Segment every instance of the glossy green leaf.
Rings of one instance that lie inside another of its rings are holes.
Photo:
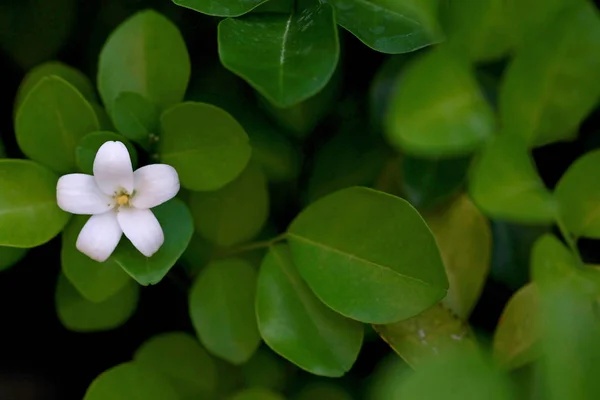
[[[269,0],[259,5],[259,6],[251,11],[254,13],[283,13],[287,14],[291,12],[294,8],[295,0]]]
[[[118,365],[105,371],[96,378],[87,389],[83,400],[181,400],[177,393],[167,380],[161,376],[158,372],[134,362],[126,362]]]
[[[46,168],[32,161],[12,159],[1,159],[0,164],[0,246],[27,248],[35,247],[47,242],[58,234],[68,222],[70,215],[59,208],[56,202],[56,185],[58,178],[55,174]]]
[[[159,112],[156,106],[138,93],[132,92],[121,92],[115,99],[112,108],[112,120],[117,130],[127,138],[147,148],[150,141],[150,134],[158,134],[159,124]]]
[[[99,130],[99,122],[93,109],[77,89],[63,79],[56,76],[42,77],[22,102],[17,113],[15,123],[15,132],[18,144],[24,154],[30,158],[43,164],[60,173],[72,172],[76,169],[75,160],[75,148],[78,141],[85,135],[91,132]]]
[[[597,72],[600,67],[600,53],[596,51],[600,37],[600,18],[594,6],[586,2],[582,6],[561,14],[540,33],[539,40],[531,41],[520,50],[507,69],[500,93],[500,113],[502,126],[507,133],[522,136],[530,146],[538,146],[557,141],[573,139],[581,122],[595,107],[600,96],[600,82],[597,78]]]
[[[120,243],[111,257],[132,277],[141,285],[154,285],[161,281],[181,256],[190,242],[194,229],[191,213],[188,208],[181,200],[175,198],[152,209],[161,226],[164,233],[164,242],[161,248],[150,258],[145,257],[123,236]]]
[[[245,387],[260,387],[273,390],[283,390],[288,382],[290,376],[289,372],[293,370],[294,366],[265,346],[259,348],[249,360],[240,367],[244,378]]]
[[[263,388],[249,388],[238,392],[228,398],[227,400],[286,400],[283,396],[276,392]]]
[[[26,254],[28,250],[23,248],[19,248],[11,247],[0,246],[0,271],[5,270],[19,262]]]
[[[493,345],[494,355],[499,365],[509,369],[519,368],[533,361],[539,356],[540,316],[540,302],[538,286],[534,283],[529,283],[518,290],[511,298],[505,307],[499,320],[494,334]]]
[[[236,19],[226,19],[219,24],[218,32],[219,56],[224,66],[241,77],[268,99],[280,107],[288,107],[307,99],[323,89],[333,74],[339,58],[339,45],[332,7],[327,4],[320,4],[316,1],[307,1],[308,6],[297,10],[288,15],[278,14],[250,15]]]
[[[576,236],[582,236],[600,240],[600,149],[585,154],[575,161],[568,169],[559,181],[555,189],[555,195],[560,211],[560,218],[567,230]]]
[[[217,372],[214,362],[193,336],[183,332],[169,332],[154,336],[142,344],[135,352],[134,360],[137,365],[142,365],[161,373],[170,383],[182,400],[190,400],[210,397],[214,392],[216,386]]]
[[[256,299],[256,313],[260,332],[263,339],[273,350],[298,366],[316,375],[335,377],[343,376],[354,364],[362,344],[363,328],[360,323],[350,320],[334,312],[323,304],[313,293],[302,279],[292,263],[291,257],[287,245],[277,245],[270,248],[261,266],[258,281]]]
[[[114,103],[118,96],[124,92],[136,93],[163,110],[182,100],[188,84],[191,69],[189,57],[185,43],[177,27],[167,18],[153,10],[143,10],[128,18],[111,33],[99,54],[98,77],[98,87],[102,100],[111,115]]]
[[[112,296],[101,302],[94,303],[82,297],[78,291],[61,272],[59,276],[55,294],[56,310],[60,321],[67,329],[78,332],[96,332],[112,330],[124,324],[136,310],[139,296],[139,287],[135,282],[130,281]]]
[[[93,164],[98,150],[106,141],[117,141],[121,142],[126,146],[130,156],[133,168],[137,169],[137,152],[134,146],[126,139],[122,136],[112,132],[104,131],[99,131],[87,134],[79,140],[75,150],[76,150],[76,162],[79,169],[82,173],[93,175]]]
[[[489,221],[483,216],[466,195],[462,195],[445,207],[425,214],[424,218],[435,237],[444,262],[449,282],[449,288],[447,296],[443,299],[443,304],[450,308],[458,317],[467,320],[479,298],[490,270],[491,261],[492,237]]]
[[[446,49],[438,48],[423,55],[411,62],[404,72],[401,83],[396,89],[393,95],[387,117],[386,135],[392,145],[404,149],[407,153],[424,157],[445,157],[466,155],[479,148],[495,129],[494,115],[490,106],[485,99],[468,62]]]
[[[268,0],[225,0],[221,1],[201,0],[173,0],[174,3],[178,5],[207,15],[219,17],[237,17],[246,14],[267,1]]]
[[[203,103],[186,102],[177,105],[166,111],[161,118],[162,132],[159,150],[161,160],[177,169],[182,185],[191,190],[198,190],[207,191],[219,189],[237,177],[247,165],[251,154],[251,148],[248,142],[248,137],[241,125],[225,111],[217,107]]]
[[[365,44],[375,50],[380,52],[393,54],[406,53],[434,44],[442,40],[442,35],[436,19],[439,0],[414,1],[410,0],[380,1],[368,0],[327,0],[335,9],[337,23],[349,31]]]
[[[102,302],[108,299],[124,288],[132,280],[112,256],[103,263],[101,263],[95,261],[79,251],[75,246],[77,238],[81,230],[89,218],[88,216],[76,215],[71,220],[64,230],[62,235],[61,262],[62,272],[83,298],[87,301],[97,303]]]
[[[320,199],[306,208],[297,216],[288,229],[288,237],[294,264],[313,292],[328,306],[339,313],[362,322],[384,324],[399,321],[416,315],[435,304],[446,295],[448,283],[439,251],[432,233],[416,210],[404,200],[375,190],[362,187],[353,187],[338,191]]]
[[[418,208],[431,208],[437,206],[446,201],[456,194],[466,180],[467,172],[471,162],[471,157],[435,159],[425,159],[405,155],[401,161],[401,168],[403,187],[406,198],[412,205]]]
[[[538,174],[532,158],[528,152],[526,146],[520,138],[504,134],[500,134],[486,144],[482,152],[475,161],[469,179],[469,193],[474,202],[487,216],[508,221],[532,224],[538,224],[552,222],[556,214],[556,207],[555,202],[551,194],[545,186]]]
[[[416,316],[401,322],[383,325],[374,325],[375,329],[385,342],[413,368],[419,368],[426,363],[429,358],[445,354],[450,351],[468,350],[477,347],[475,339],[468,324],[439,303]]]
[[[53,76],[58,76],[72,85],[83,97],[89,101],[96,101],[95,89],[89,78],[80,71],[70,66],[58,61],[50,61],[39,65],[31,69],[24,78],[18,89],[15,101],[15,113],[28,94],[43,78]]]
[[[189,203],[195,224],[195,228],[201,235],[212,243],[219,246],[228,247],[250,240],[259,233],[267,220],[269,209],[269,196],[267,184],[264,174],[257,165],[250,163],[242,173],[234,180],[219,190],[208,192],[192,192],[189,199]]]
[[[256,289],[256,270],[248,263],[239,259],[227,259],[220,261],[216,261],[208,265],[201,271],[190,292],[189,303],[190,316],[195,329],[201,342],[209,352],[233,364],[241,364],[247,361],[261,344],[255,316],[254,301]]]

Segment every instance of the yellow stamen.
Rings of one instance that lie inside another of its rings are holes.
[[[124,194],[120,196],[116,199],[118,205],[123,206],[123,205],[127,205],[129,201],[129,196]]]

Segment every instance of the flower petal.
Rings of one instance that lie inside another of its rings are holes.
[[[123,189],[128,193],[132,193],[134,185],[133,170],[130,156],[126,147],[123,143],[116,141],[108,141],[101,146],[96,154],[93,167],[94,177],[99,188],[106,194],[112,196]]]
[[[144,256],[149,257],[153,255],[162,245],[164,241],[164,236],[162,228],[153,213],[148,209],[139,209],[132,207],[121,207],[118,212],[117,216],[119,224],[125,235],[132,243]]]
[[[114,200],[110,197],[100,191],[93,176],[84,174],[67,174],[60,178],[57,183],[57,204],[63,210],[75,214],[80,214],[87,215],[103,213],[111,209],[114,205]]]
[[[163,164],[153,164],[137,169],[134,173],[134,180],[135,194],[130,203],[137,208],[146,209],[155,207],[171,199],[178,193],[180,186],[178,175],[175,169],[169,165]]]
[[[93,215],[87,222],[82,229],[78,237],[76,244],[77,249],[88,256],[95,261],[102,262],[106,260],[112,253],[118,244],[122,234],[122,231],[117,220],[117,213],[112,210],[102,214]]]

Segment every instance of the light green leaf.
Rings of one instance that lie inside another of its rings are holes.
[[[540,352],[539,342],[540,330],[540,318],[541,314],[539,292],[537,285],[533,283],[529,283],[518,290],[511,298],[505,307],[499,320],[494,334],[493,345],[494,356],[498,364],[508,369],[517,369],[537,359]]]
[[[241,125],[225,111],[217,107],[203,103],[186,102],[179,104],[164,112],[161,118],[162,134],[159,149],[161,160],[177,169],[182,185],[190,190],[207,191],[219,189],[237,177],[246,166],[250,158],[251,150],[248,141],[248,137]]]
[[[219,17],[237,17],[245,14],[269,0],[222,0],[217,2],[209,0],[173,0],[174,3],[178,5],[207,15]]]
[[[288,247],[284,245],[277,245],[270,248],[260,268],[256,298],[256,313],[260,332],[263,339],[273,350],[295,364],[313,374],[331,377],[343,376],[353,365],[361,348],[363,333],[363,325],[337,314],[323,304],[312,292],[297,272],[292,262]]]
[[[263,388],[248,388],[240,391],[229,397],[227,400],[286,400],[283,396],[273,391]]]
[[[461,319],[467,320],[478,300],[483,288],[490,270],[491,261],[492,237],[489,221],[483,216],[466,195],[461,195],[451,203],[442,208],[423,215],[436,240],[444,262],[449,282],[449,288],[447,296],[443,299],[443,304],[448,307]]]
[[[248,263],[239,259],[227,259],[220,261],[216,261],[208,265],[201,271],[190,292],[189,303],[190,316],[195,329],[201,342],[209,352],[233,364],[242,364],[248,360],[260,345],[260,338],[257,326],[254,307],[254,300],[256,288],[256,270]]]
[[[328,306],[339,313],[362,322],[384,324],[399,321],[416,315],[435,304],[447,294],[448,282],[438,248],[431,232],[417,211],[404,200],[375,190],[362,187],[354,187],[338,191],[320,199],[301,212],[288,228],[288,237],[294,264],[313,292]]]
[[[63,79],[56,76],[42,77],[37,84],[31,89],[18,110],[15,123],[15,132],[18,144],[25,155],[34,160],[46,165],[55,171],[61,173],[73,172],[76,168],[75,159],[75,148],[79,139],[91,132],[99,130],[99,122],[93,109],[77,89]]]
[[[76,162],[78,167],[83,173],[93,175],[93,164],[97,153],[100,147],[107,141],[117,141],[121,142],[126,146],[130,156],[133,168],[137,169],[137,152],[134,146],[126,139],[122,136],[112,132],[104,131],[100,131],[90,133],[81,138],[78,143],[76,149]]]
[[[500,134],[486,144],[484,148],[475,161],[469,177],[469,193],[475,204],[489,217],[515,222],[534,224],[552,222],[556,214],[556,208],[555,201],[537,173],[533,160],[521,139],[510,135]]]
[[[219,57],[224,66],[244,79],[261,94],[280,107],[289,107],[313,96],[325,86],[334,73],[339,57],[339,45],[336,27],[331,6],[310,0],[306,7],[300,7],[288,15],[278,14],[249,15],[242,18],[223,20],[218,27]]]
[[[137,365],[142,365],[161,373],[163,377],[167,378],[182,400],[190,400],[210,397],[214,392],[216,387],[217,373],[216,367],[212,359],[199,344],[195,338],[184,332],[169,332],[154,336],[142,344],[135,353],[134,360]]]
[[[70,215],[59,208],[56,202],[56,186],[58,178],[55,174],[46,168],[32,161],[12,159],[1,159],[0,164],[0,246],[27,248],[35,247],[44,244],[57,235],[68,222]]]
[[[217,191],[207,192],[192,192],[189,199],[189,204],[195,223],[196,230],[204,237],[214,244],[223,247],[229,247],[250,240],[259,233],[267,220],[269,209],[269,196],[266,179],[260,167],[250,163],[246,168],[236,179]]]
[[[118,365],[102,373],[91,383],[86,392],[83,400],[181,400],[171,385],[158,372],[134,362],[126,362]]]
[[[28,250],[23,248],[19,248],[11,247],[0,246],[0,271],[5,270],[19,262],[26,254]]]
[[[136,310],[139,296],[139,287],[135,282],[131,281],[112,296],[101,302],[94,303],[83,298],[77,290],[61,272],[59,276],[55,294],[56,310],[60,321],[67,329],[78,332],[96,332],[112,330],[124,324]]]
[[[62,272],[83,298],[90,302],[99,303],[107,300],[121,290],[129,283],[131,283],[131,278],[127,275],[116,261],[111,257],[102,263],[96,262],[78,250],[75,245],[78,236],[81,230],[89,218],[89,216],[77,215],[72,218],[70,222],[66,227],[62,235],[61,260]]]
[[[479,87],[469,63],[445,48],[437,48],[412,61],[405,71],[400,84],[396,86],[387,115],[386,135],[391,144],[404,150],[410,154],[429,158],[459,156],[469,154],[479,148],[495,129],[494,115],[490,106],[486,101]]]
[[[337,23],[353,34],[362,42],[376,51],[393,54],[406,53],[434,44],[442,40],[442,35],[436,19],[439,0],[433,0],[418,1],[408,0],[327,0],[335,9]]]
[[[598,12],[592,4],[585,2],[579,7],[560,13],[552,23],[548,24],[535,41],[529,41],[517,54],[507,69],[500,93],[500,113],[502,126],[506,133],[522,136],[531,148],[558,141],[574,139],[579,125],[597,104],[600,94],[600,83],[597,72],[600,68],[600,53],[596,51],[600,38],[600,20]]]
[[[566,229],[577,237],[582,236],[596,239],[600,239],[600,149],[585,154],[574,162],[560,179],[555,189],[555,197],[559,206],[561,222],[565,225]]]
[[[150,258],[145,257],[132,245],[130,241],[123,237],[120,243],[111,257],[131,276],[141,285],[154,285],[161,281],[183,253],[190,242],[194,229],[191,213],[185,204],[177,197],[152,209],[162,228],[165,240],[161,248]]]
[[[148,148],[151,134],[158,134],[159,124],[159,112],[156,106],[136,92],[121,92],[115,99],[112,110],[112,120],[117,130],[127,138],[139,144],[146,149]]]
[[[177,27],[167,18],[153,10],[143,10],[128,18],[111,33],[99,54],[98,79],[98,88],[102,99],[111,116],[117,96],[124,92],[132,92],[138,94],[162,110],[167,108],[182,100],[188,84],[191,69],[189,57],[185,43]]]

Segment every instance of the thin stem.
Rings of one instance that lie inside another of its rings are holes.
[[[218,259],[227,258],[241,253],[245,253],[251,251],[268,247],[286,238],[286,232],[281,234],[268,240],[255,242],[244,245],[228,250],[226,250],[222,253],[217,253],[214,257],[214,259]]]
[[[557,219],[557,224],[561,234],[565,240],[568,246],[576,257],[581,264],[582,260],[577,245],[577,241],[575,237],[571,235],[571,233],[565,228],[564,224],[560,218]]]

